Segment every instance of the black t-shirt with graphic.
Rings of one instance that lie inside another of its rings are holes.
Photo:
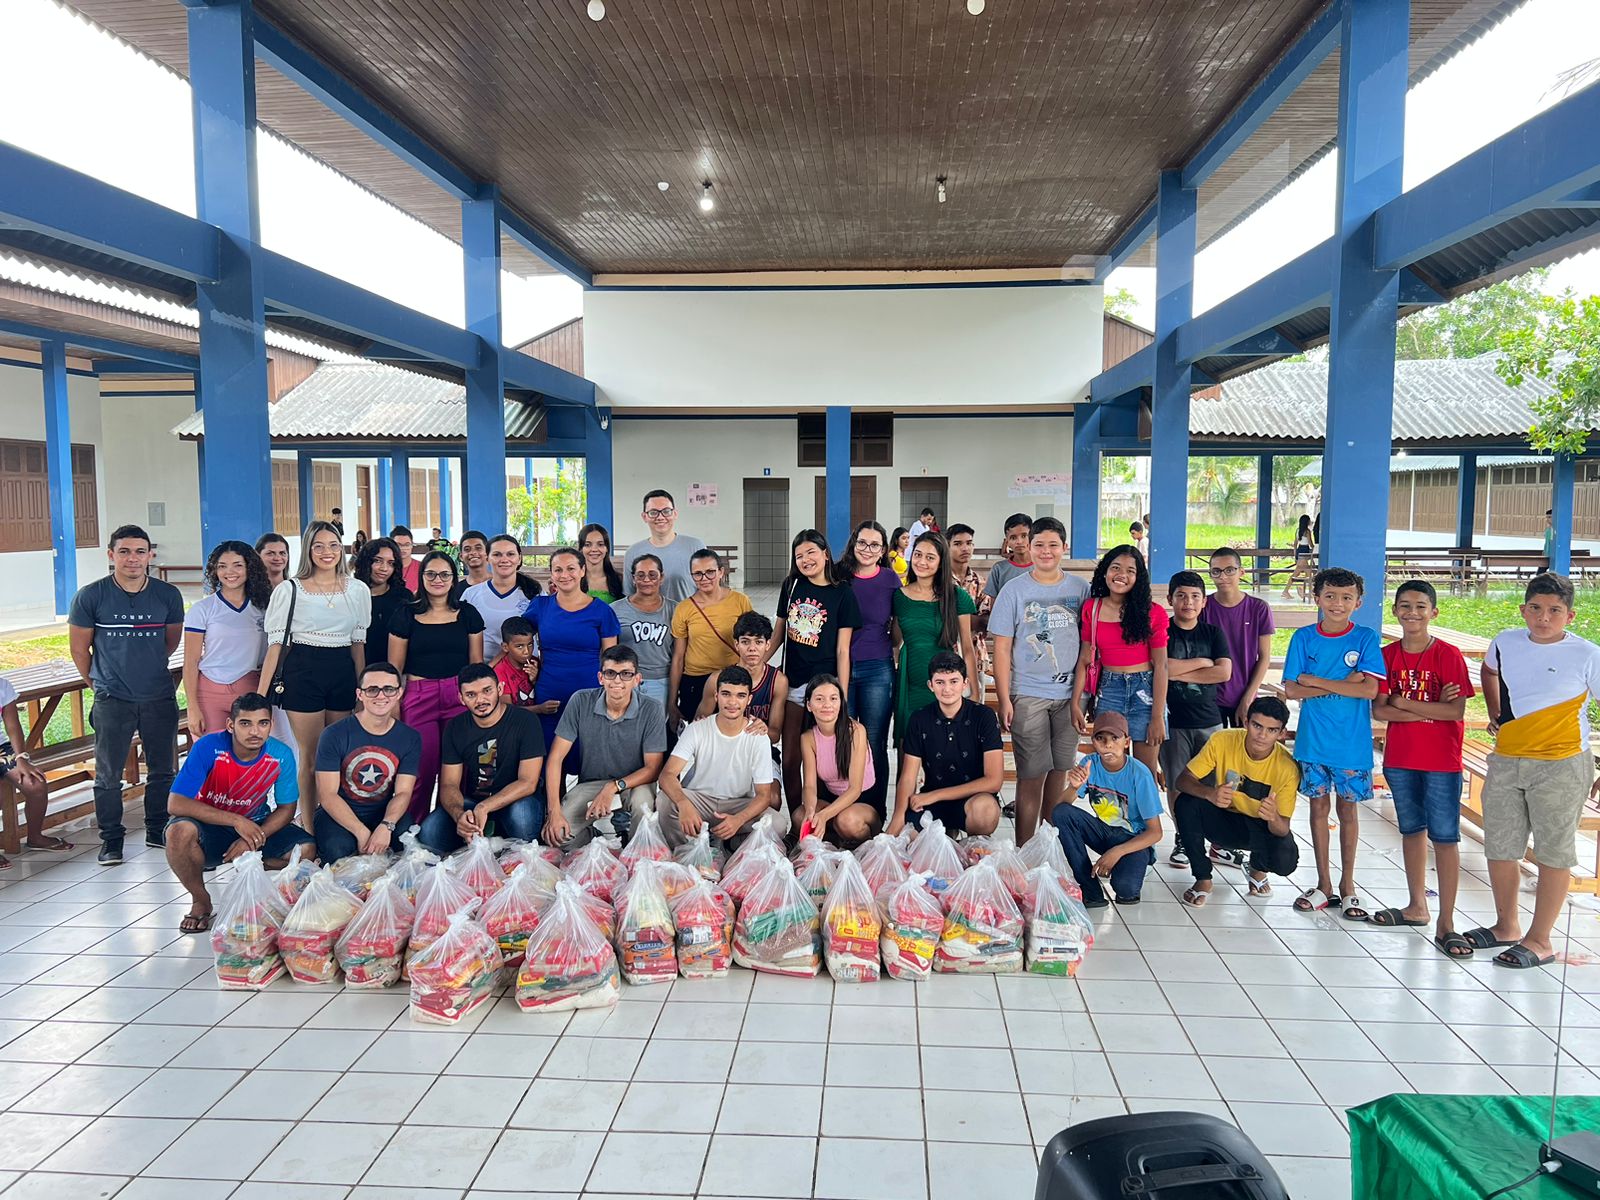
[[[786,629],[786,640],[782,669],[792,688],[804,687],[816,673],[837,674],[838,635],[841,628],[861,628],[860,605],[852,588],[842,583],[820,587],[803,578],[786,583],[780,594],[775,624]]]
[[[1169,727],[1175,729],[1204,729],[1222,724],[1222,715],[1217,702],[1218,684],[1204,684],[1170,681],[1167,695]],[[1175,621],[1168,626],[1168,660],[1181,659],[1209,658],[1215,661],[1231,658],[1225,634],[1219,627],[1199,620],[1192,629],[1181,629]]]
[[[524,709],[508,705],[501,719],[493,726],[479,727],[470,713],[462,713],[447,723],[441,741],[441,761],[445,765],[458,764],[462,765],[461,790],[465,801],[475,802],[492,796],[516,780],[521,762],[544,756],[546,747],[539,718]]]
[[[358,717],[352,715],[326,728],[320,736],[315,763],[317,772],[337,772],[339,794],[347,803],[360,810],[387,805],[392,798],[397,777],[401,775],[417,776],[421,749],[421,736],[416,730],[397,720],[385,734],[372,734],[362,726]]]

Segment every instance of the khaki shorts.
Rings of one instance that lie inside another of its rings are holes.
[[[1570,869],[1578,865],[1576,829],[1593,777],[1590,753],[1585,752],[1565,759],[1547,760],[1490,755],[1482,799],[1485,853],[1490,860],[1517,861],[1523,858],[1531,832],[1535,862],[1556,869]]]
[[[1079,735],[1070,717],[1070,700],[1050,700],[1024,696],[1013,697],[1012,744],[1018,780],[1041,778],[1052,771],[1068,771],[1075,765]]]

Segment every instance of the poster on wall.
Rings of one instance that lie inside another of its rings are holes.
[[[713,508],[718,506],[718,492],[716,483],[707,483],[691,482],[688,487],[686,507],[693,509]]]
[[[1008,497],[1013,498],[1033,497],[1046,499],[1053,503],[1066,504],[1070,496],[1070,473],[1055,472],[1022,474],[1016,475],[1008,489]]]

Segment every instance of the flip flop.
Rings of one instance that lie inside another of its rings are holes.
[[[1247,873],[1246,878],[1248,886],[1248,896],[1254,898],[1262,898],[1269,897],[1272,893],[1272,887],[1268,879],[1256,880]]]
[[[1443,954],[1451,958],[1465,958],[1473,956],[1474,950],[1473,944],[1458,932],[1451,932],[1434,936],[1433,941]]]
[[[1419,927],[1429,924],[1429,919],[1413,919],[1405,916],[1403,910],[1396,908],[1388,908],[1371,913],[1368,919],[1372,925],[1384,927]]]
[[[1489,927],[1477,927],[1469,930],[1461,935],[1466,942],[1476,950],[1490,949],[1518,944],[1513,941],[1497,939]]]
[[[214,918],[214,911],[200,914],[191,911],[184,916],[180,922],[179,931],[183,934],[193,934],[206,932],[211,928]]]
[[[24,842],[24,849],[29,851],[55,853],[67,852],[75,848],[73,843],[57,837],[50,839],[48,843],[41,845]]]
[[[1185,904],[1198,908],[1204,907],[1210,896],[1210,891],[1201,891],[1192,887],[1183,892],[1182,899]]]
[[[1316,886],[1305,890],[1293,903],[1293,908],[1297,911],[1304,912],[1321,911],[1330,907],[1339,908],[1341,901]]]
[[[1352,893],[1340,897],[1341,915],[1347,920],[1353,922],[1365,922],[1370,920],[1371,913],[1361,902],[1357,893]]]
[[[1529,969],[1550,964],[1556,960],[1554,954],[1541,957],[1520,942],[1509,946],[1499,954],[1495,956],[1493,961],[1498,965],[1513,969]]]

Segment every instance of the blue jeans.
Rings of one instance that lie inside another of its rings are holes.
[[[529,841],[537,839],[545,824],[546,808],[544,797],[538,793],[518,800],[496,811],[491,818],[491,833],[498,837]],[[455,851],[465,844],[457,832],[455,820],[442,805],[434,808],[422,821],[418,835],[421,844],[442,857]],[[468,800],[465,806],[469,811],[475,807],[476,801]]]
[[[894,672],[891,659],[875,659],[852,663],[848,699],[849,712],[863,724],[873,758],[875,784],[862,799],[884,809],[888,782],[887,742],[890,717],[893,707]]]
[[[143,802],[147,840],[159,840],[168,821],[168,796],[176,773],[178,712],[175,696],[143,701],[123,700],[101,691],[95,695],[90,715],[95,747],[95,779],[93,791],[99,835],[103,843],[124,838],[122,776],[135,732],[141,740],[147,773]]]
[[[1430,841],[1436,844],[1452,844],[1460,842],[1460,810],[1462,782],[1460,773],[1385,767],[1383,773],[1394,801],[1397,823],[1402,834],[1408,836],[1426,830]]]
[[[1104,823],[1090,811],[1074,804],[1061,803],[1053,811],[1051,819],[1056,828],[1067,859],[1087,901],[1104,901],[1104,893],[1100,880],[1094,875],[1088,851],[1100,854],[1133,838],[1133,833]],[[1155,850],[1148,848],[1122,857],[1111,869],[1110,880],[1115,896],[1126,899],[1140,896],[1147,867],[1155,862]]]
[[[1144,740],[1148,733],[1153,707],[1153,671],[1127,673],[1101,670],[1096,697],[1095,712],[1118,712],[1127,719],[1131,739],[1136,742]]]

